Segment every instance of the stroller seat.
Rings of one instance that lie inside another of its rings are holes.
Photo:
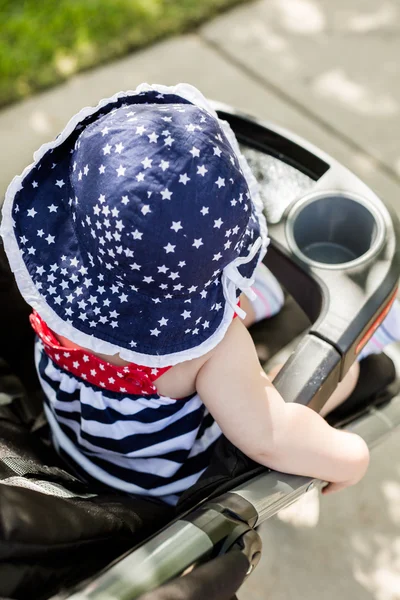
[[[243,550],[254,565],[260,550],[253,527],[302,494],[314,483],[310,479],[274,474],[247,458],[222,437],[217,443],[211,464],[197,483],[181,497],[176,510],[155,499],[122,494],[94,481],[83,481],[63,464],[50,443],[48,428],[41,414],[41,395],[33,364],[33,336],[28,321],[29,308],[21,300],[1,249],[0,256],[0,296],[1,300],[0,355],[10,367],[0,378],[0,596],[14,599],[60,597],[93,598],[136,598],[148,588],[127,590],[133,572],[145,576],[141,561],[154,566],[145,584],[154,587],[183,571],[188,565],[226,552],[233,547]],[[353,363],[358,346],[394,294],[399,273],[398,222],[367,187],[329,157],[293,135],[244,116],[227,107],[217,106],[222,117],[230,121],[261,187],[273,241],[265,261],[287,290],[285,306],[279,314],[254,326],[251,331],[262,364],[284,351],[295,339],[294,350],[275,382],[283,397],[319,409]],[[374,444],[400,422],[400,407],[389,401],[398,393],[393,362],[382,356],[368,361],[360,384],[348,403],[330,415],[332,425],[350,423]],[[324,219],[332,221],[332,204],[351,210],[364,232],[358,245],[337,226],[333,239],[325,239]],[[373,429],[364,418],[370,404],[387,405],[392,426],[375,419]],[[178,533],[182,538],[179,560],[186,551],[185,563],[167,564],[173,538]],[[366,285],[373,263],[379,259],[385,265],[375,288]],[[131,554],[130,550],[172,521],[171,528]],[[97,579],[96,573],[125,552],[126,558]],[[82,591],[71,591],[71,587],[89,576],[95,576]],[[344,306],[342,294],[334,294],[338,284],[350,293]],[[343,251],[330,263],[332,252],[339,246]],[[357,277],[353,277],[348,264],[357,265]],[[206,498],[209,504],[191,511]],[[185,545],[186,529],[192,541]]]

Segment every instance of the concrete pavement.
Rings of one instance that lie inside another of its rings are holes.
[[[63,85],[0,112],[1,157],[0,194],[4,193],[7,183],[32,160],[32,153],[42,143],[54,137],[72,115],[82,107],[121,89],[132,89],[142,81],[170,84],[186,81],[196,85],[208,96],[289,128],[322,148],[354,171],[394,206],[400,215],[400,87],[397,64],[400,53],[400,8],[396,0],[384,0],[379,4],[370,0],[337,1],[321,0],[263,0],[246,4],[215,19],[193,34],[173,38],[111,64],[75,77]],[[399,600],[400,595],[400,440],[399,434],[374,451],[370,472],[358,487],[322,500],[314,497],[270,522],[262,528],[264,547],[262,562],[239,593],[239,600],[335,600]]]

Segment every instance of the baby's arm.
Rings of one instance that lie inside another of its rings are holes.
[[[369,454],[366,444],[359,436],[330,427],[322,417],[307,407],[294,403],[285,403],[260,366],[251,337],[239,319],[235,319],[224,338],[197,374],[196,388],[201,398],[229,440],[255,461],[278,471],[314,477],[332,483],[327,489],[334,491],[356,483],[363,477],[368,466]]]

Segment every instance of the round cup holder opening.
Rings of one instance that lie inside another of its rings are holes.
[[[294,252],[307,262],[331,268],[342,267],[346,264],[365,259],[366,255],[370,256],[377,252],[383,240],[383,219],[376,209],[368,202],[361,198],[337,192],[305,198],[293,207],[289,214],[287,222],[287,230],[289,242]]]

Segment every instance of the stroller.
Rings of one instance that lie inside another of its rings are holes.
[[[0,597],[11,599],[38,599],[149,600],[186,599],[229,600],[258,563],[262,545],[255,527],[324,482],[271,471],[251,461],[222,437],[217,443],[211,463],[197,483],[183,494],[175,510],[157,500],[124,495],[94,481],[84,481],[67,470],[51,446],[47,425],[41,412],[41,395],[33,364],[33,336],[28,323],[29,310],[19,294],[3,253],[0,272],[0,296],[3,307],[0,345],[5,363],[0,366]],[[287,291],[285,307],[277,316],[253,326],[251,331],[262,363],[287,360],[274,382],[285,401],[302,403],[319,411],[353,363],[358,353],[385,317],[396,296],[400,267],[400,226],[394,214],[365,184],[326,154],[288,132],[217,104],[218,115],[229,122],[261,187],[272,241],[264,261]],[[372,448],[400,424],[400,350],[391,346],[384,354],[369,356],[363,361],[358,385],[348,400],[329,415],[329,423],[359,433]]]

